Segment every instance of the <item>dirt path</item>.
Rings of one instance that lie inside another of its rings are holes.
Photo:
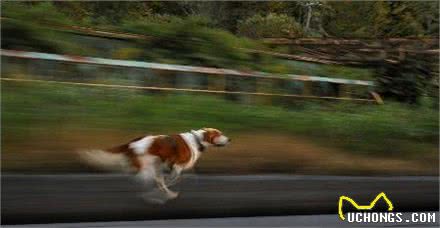
[[[233,143],[226,148],[210,148],[197,165],[196,172],[201,173],[226,173],[233,174],[256,173],[326,174],[363,175],[384,175],[388,174],[407,175],[436,175],[438,170],[438,156],[434,153],[422,153],[428,157],[420,157],[416,160],[406,160],[390,158],[381,158],[363,153],[349,152],[339,149],[322,146],[310,140],[295,136],[267,134],[244,134],[232,135]],[[90,148],[104,148],[127,141],[143,134],[135,132],[126,133],[113,131],[95,130],[87,131],[64,131],[54,132],[50,135],[44,133],[33,135],[28,135],[26,139],[21,140],[6,137],[3,141],[2,151],[3,171],[81,172],[88,169],[78,161],[75,151],[79,149]]]
[[[239,135],[239,143],[234,142],[227,150],[216,149],[208,156],[204,156],[198,168],[215,172],[215,169],[225,169],[228,167],[234,167],[234,170],[240,170],[244,172],[256,171],[261,172],[283,172],[309,174],[400,174],[430,174],[437,173],[438,168],[437,163],[438,159],[434,159],[432,163],[426,163],[412,160],[408,161],[388,158],[380,158],[364,154],[359,155],[338,149],[321,146],[309,140],[299,137],[280,135]]]

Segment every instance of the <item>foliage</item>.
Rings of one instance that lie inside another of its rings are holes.
[[[377,77],[378,91],[386,98],[392,98],[398,101],[413,104],[418,103],[418,99],[423,95],[427,95],[424,93],[429,89],[427,88],[432,82],[433,76],[434,64],[429,55],[422,59],[420,55],[416,57],[408,54],[403,60],[396,63],[385,63],[377,68]]]
[[[334,12],[326,16],[325,21],[325,28],[331,35],[341,37],[361,37],[366,38],[393,37],[438,36],[439,14],[438,2],[432,1],[376,1],[374,2],[365,1],[361,2],[332,2],[330,4]]]
[[[370,29],[365,28],[372,23],[371,18],[371,14],[375,12],[372,6],[373,3],[365,1],[355,1],[353,2],[331,2],[329,3],[333,11],[331,14],[327,14],[324,19],[324,26],[328,32],[331,36],[342,37],[369,37],[372,35]]]
[[[71,24],[73,23],[67,16],[62,13],[54,6],[52,2],[44,2],[30,5],[30,4],[15,2],[6,2],[2,4],[2,16],[4,17],[11,18],[23,21],[29,24],[50,25]]]
[[[303,32],[300,24],[295,21],[295,19],[290,17],[286,15],[271,13],[265,16],[258,14],[241,21],[238,24],[238,34],[241,35],[256,39],[265,38],[272,38],[270,37],[279,38],[285,37],[289,38],[300,37],[303,35]]]
[[[143,54],[143,50],[135,48],[122,48],[114,51],[113,50],[112,57],[112,58],[116,59],[131,60],[136,60],[140,58]]]
[[[2,20],[1,33],[2,31],[2,48],[35,51],[39,51],[57,53],[63,53],[80,54],[86,52],[84,47],[77,44],[71,40],[69,35],[53,29],[53,26],[69,25],[73,23],[68,17],[58,11],[51,2],[45,2],[33,5],[25,4],[27,3],[7,2],[2,4],[2,12],[5,19]]]
[[[376,12],[374,16],[372,29],[374,35],[381,37],[412,36],[420,34],[423,34],[422,27],[418,22],[414,13],[409,7],[410,6],[402,2],[376,2],[374,5]]]
[[[320,3],[311,8],[311,30],[304,35],[311,36],[320,35],[342,37],[368,37],[401,36],[438,36],[439,14],[439,3],[435,1],[391,1],[335,2],[315,1],[293,2],[272,1],[268,2],[190,2],[186,1],[178,2],[83,2],[67,1],[65,2],[6,2],[2,4],[3,16],[14,18],[20,18],[24,21],[39,23],[62,24],[73,24],[100,27],[118,28],[123,21],[136,21],[160,15],[169,15],[182,18],[196,15],[209,18],[216,27],[228,30],[233,33],[240,33],[240,30],[247,30],[242,26],[247,20],[251,25],[260,24],[263,31],[255,31],[251,33],[265,33],[268,29],[264,24],[271,20],[278,26],[277,21],[294,20],[300,25],[295,26],[294,33],[298,30],[302,31],[307,23],[307,17],[310,9],[306,4],[313,3]],[[286,16],[290,19],[282,19]]]
[[[103,28],[116,28],[122,21],[127,19],[136,20],[140,19],[153,13],[152,8],[153,3],[147,2],[114,1],[110,2],[92,1],[55,1],[54,4],[59,11],[73,20],[74,20],[77,25],[88,26]]]
[[[269,68],[277,64],[273,62],[272,58],[266,57],[258,57],[250,54],[239,48],[264,48],[258,42],[243,38],[239,38],[228,32],[223,30],[212,28],[212,22],[204,17],[198,17],[194,16],[183,19],[175,17],[166,16],[156,17],[138,22],[126,22],[123,27],[127,31],[142,34],[150,38],[149,40],[138,44],[144,49],[149,51],[144,52],[146,60],[205,66],[230,68],[247,69],[252,69],[261,70],[267,65],[269,70],[275,68]]]

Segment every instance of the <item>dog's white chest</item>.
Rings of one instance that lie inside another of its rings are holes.
[[[194,136],[190,133],[182,133],[180,135],[185,142],[186,142],[190,149],[191,155],[191,156],[190,160],[186,163],[181,165],[181,168],[184,170],[191,169],[195,164],[199,158],[201,154],[201,153],[198,149],[198,145],[194,138]]]

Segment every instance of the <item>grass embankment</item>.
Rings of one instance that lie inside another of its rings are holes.
[[[244,105],[225,100],[220,97],[176,94],[146,94],[140,91],[115,90],[38,84],[34,85],[2,82],[2,170],[9,171],[43,170],[48,171],[72,171],[81,169],[73,153],[75,149],[87,147],[104,147],[125,141],[145,133],[168,133],[185,131],[206,126],[222,129],[225,133],[233,137],[233,144],[229,147],[218,149],[203,159],[198,167],[198,171],[204,172],[229,173],[282,172],[288,173],[351,174],[436,174],[438,169],[438,111],[424,107],[410,107],[398,104],[374,105],[364,105],[349,103],[319,103],[297,102],[290,108],[265,105]]]

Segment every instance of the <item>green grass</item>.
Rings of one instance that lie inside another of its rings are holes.
[[[213,96],[162,93],[158,94],[147,94],[143,91],[100,89],[96,88],[39,84],[32,85],[9,82],[2,82],[2,127],[3,141],[29,133],[61,128],[76,129],[98,128],[127,130],[157,133],[178,132],[208,126],[218,128],[228,133],[245,132],[257,132],[291,134],[307,137],[320,144],[332,147],[341,147],[352,152],[388,156],[416,156],[421,153],[436,151],[438,143],[438,111],[425,107],[411,107],[394,103],[388,103],[384,105],[365,105],[349,103],[323,103],[297,102],[289,108],[279,106],[239,104]]]

